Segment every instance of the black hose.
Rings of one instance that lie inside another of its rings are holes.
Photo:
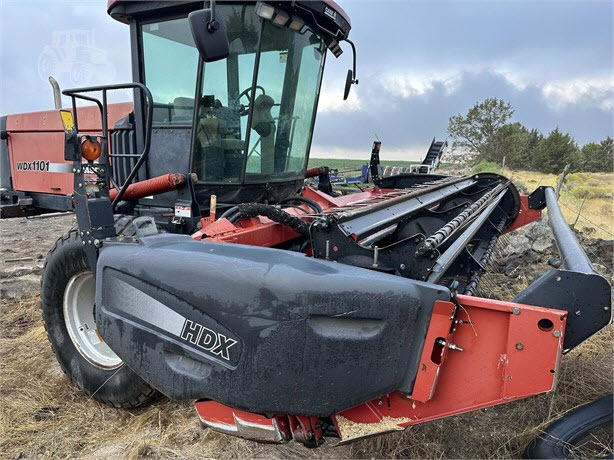
[[[231,216],[227,216],[228,221],[232,223],[232,224],[236,224],[241,217],[240,211],[239,213],[238,210],[238,206],[237,208],[237,212]]]
[[[295,196],[283,200],[278,203],[281,204],[288,203],[294,201],[301,202],[308,205],[316,214],[322,214],[323,210],[319,204],[313,200],[305,197],[299,196]],[[239,208],[238,206],[233,206],[225,211],[218,219],[226,218],[232,221],[234,219],[228,218],[237,212]]]
[[[322,214],[323,210],[321,206],[315,201],[305,197],[301,196],[294,196],[283,200],[278,203],[282,204],[290,202],[295,201],[301,202],[307,204],[310,208],[316,212],[316,214]]]
[[[238,206],[234,206],[234,207],[228,210],[223,214],[221,215],[219,219],[224,218],[228,219],[228,221],[234,224],[242,217],[240,212]],[[285,208],[283,208],[284,210],[292,207],[300,210],[304,212],[304,209],[299,207],[299,206],[290,205]],[[231,216],[229,211],[234,212]]]
[[[228,218],[231,214],[235,213],[238,209],[238,206],[233,206],[225,211],[218,219]]]
[[[237,206],[238,212],[231,217],[229,221],[234,224],[240,219],[245,218],[250,218],[260,216],[264,216],[278,223],[289,227],[298,233],[305,236],[309,236],[309,224],[301,219],[291,215],[278,207],[266,204],[256,203],[245,203]]]

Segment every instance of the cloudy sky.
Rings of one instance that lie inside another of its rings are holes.
[[[433,136],[444,139],[449,116],[464,112],[476,102],[488,97],[498,97],[510,101],[515,109],[514,120],[547,133],[557,126],[573,135],[579,144],[601,140],[612,133],[614,104],[613,36],[614,2],[610,0],[503,0],[481,1],[411,0],[385,1],[338,0],[353,20],[351,37],[357,45],[359,85],[354,87],[349,101],[341,101],[346,69],[351,66],[351,53],[346,52],[337,60],[329,55],[312,152],[313,156],[366,158],[376,134],[382,141],[382,155],[388,159],[415,158],[423,154]],[[126,81],[131,78],[128,28],[105,15],[106,1],[0,0],[0,114],[52,108],[52,94],[46,76],[51,65],[62,86],[67,87],[72,79],[86,77],[72,74],[68,65],[49,63],[49,51],[71,31],[81,31],[98,54],[99,64],[88,77],[92,84]]]

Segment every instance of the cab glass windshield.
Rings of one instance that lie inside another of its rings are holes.
[[[230,47],[228,59],[203,64],[201,90],[198,102],[192,169],[201,181],[211,183],[264,182],[288,180],[304,176],[307,154],[309,149],[326,48],[321,38],[305,25],[300,32],[276,25],[255,15],[252,5],[219,5],[218,9],[223,19]]]

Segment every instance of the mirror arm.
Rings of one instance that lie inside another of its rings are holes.
[[[349,39],[346,38],[345,41],[349,43],[351,45],[353,58],[353,84],[358,84],[358,80],[356,77],[356,68],[357,56],[355,44]]]
[[[219,25],[215,19],[216,17],[215,13],[216,11],[216,1],[214,0],[209,0],[211,14],[211,18],[207,25],[207,27],[208,31],[212,33],[213,32],[219,29]],[[205,1],[204,4],[204,8],[206,8],[207,1]]]

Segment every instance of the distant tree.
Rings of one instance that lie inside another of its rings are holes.
[[[482,160],[488,160],[489,150],[488,144],[497,131],[508,122],[514,112],[514,110],[508,102],[495,98],[489,98],[477,103],[464,115],[459,114],[449,118],[448,132],[453,141],[452,150],[461,150],[466,153],[468,162],[478,162]]]
[[[614,172],[614,140],[609,136],[599,144],[595,143],[591,143],[584,145],[580,152],[582,171],[593,172]]]
[[[580,164],[580,170],[588,172],[596,172],[602,170],[602,166],[600,163],[600,144],[599,144],[593,142],[586,144],[582,147],[580,157],[581,157]]]
[[[603,167],[602,171],[607,172],[614,172],[614,139],[609,136],[600,143],[601,151],[602,163]]]
[[[521,123],[514,123],[503,126],[490,137],[485,146],[484,155],[487,161],[496,163],[502,165],[504,157],[506,166],[515,169],[519,169],[526,168],[527,162],[530,158],[529,145],[530,132]]]
[[[543,139],[543,134],[536,129],[532,129],[529,133],[528,142],[528,152],[529,156],[527,162],[523,165],[526,169],[531,163],[532,156],[535,154],[537,148]]]
[[[532,157],[532,165],[535,170],[546,173],[558,174],[562,172],[566,164],[572,164],[572,170],[579,170],[579,150],[573,137],[566,133],[562,133],[558,127],[540,141]]]

